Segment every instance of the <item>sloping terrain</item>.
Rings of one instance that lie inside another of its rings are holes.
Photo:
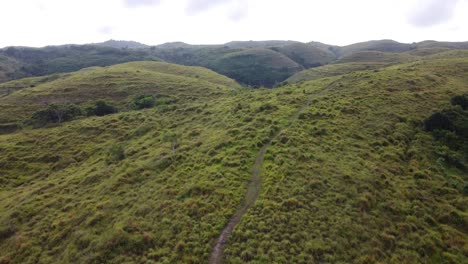
[[[340,55],[345,55],[356,52],[361,51],[369,51],[392,52],[405,52],[415,48],[415,47],[410,44],[401,43],[391,40],[373,40],[375,41],[370,41],[352,44],[346,46],[340,47],[339,52]]]
[[[107,67],[96,67],[69,74],[30,78],[0,84],[0,90],[4,96],[0,97],[0,107],[6,111],[0,111],[0,123],[6,123],[17,122],[28,118],[35,112],[52,103],[86,105],[99,100],[104,100],[110,102],[121,109],[127,109],[131,98],[140,95],[149,95],[169,97],[176,89],[178,97],[173,100],[185,101],[215,90],[232,89],[239,86],[235,81],[204,68],[183,66],[158,62],[132,62],[124,64]]]
[[[370,62],[352,62],[348,63],[329,64],[324,66],[304,70],[295,74],[286,80],[285,79],[284,84],[289,84],[311,80],[340,75],[346,74],[359,71],[373,70],[388,66],[388,63]]]
[[[218,72],[246,84],[254,86],[260,86],[271,87],[278,82],[280,82],[302,69],[301,65],[280,53],[267,49],[262,49],[251,49],[227,54],[214,62],[213,67]]]
[[[150,54],[146,51],[140,50],[127,50],[101,46],[87,45],[66,45],[64,46],[52,46],[43,48],[9,47],[4,49],[0,49],[0,56],[7,57],[15,62],[18,66],[14,67],[14,71],[5,71],[0,69],[0,74],[6,76],[3,81],[26,77],[46,75],[56,73],[70,72],[92,66],[105,66],[132,61],[140,61],[144,60],[153,61],[159,61],[160,59]]]
[[[383,40],[363,42],[341,47],[317,42],[304,43],[293,41],[272,40],[268,41],[234,41],[218,45],[192,45],[181,42],[166,43],[155,46],[149,46],[133,41],[110,41],[88,45],[74,45],[50,46],[42,48],[8,47],[0,50],[0,82],[27,77],[40,76],[56,73],[72,72],[84,68],[94,66],[107,66],[132,61],[162,61],[190,66],[202,66],[223,74],[227,74],[241,83],[255,87],[265,86],[270,88],[297,72],[287,59],[277,59],[283,55],[306,69],[332,63],[339,59],[338,63],[349,62],[378,61],[405,62],[411,57],[425,56],[453,49],[468,49],[466,42],[445,42],[427,41],[410,44],[400,43],[390,40]],[[278,52],[279,54],[270,53],[275,63],[271,64],[264,59],[265,49]],[[237,59],[241,53],[249,54],[250,60]],[[254,76],[251,71],[261,72],[260,76]],[[239,63],[247,63],[239,66],[248,71],[238,70]],[[268,70],[272,70],[272,74],[266,74]],[[230,64],[232,57],[234,65]],[[279,72],[280,67],[285,69]]]
[[[133,41],[113,40],[112,39],[101,43],[96,43],[92,45],[110,47],[120,49],[136,49],[147,48],[150,46],[134,41]]]
[[[334,54],[328,50],[315,47],[313,45],[301,43],[292,44],[280,47],[276,47],[272,48],[272,49],[281,53],[293,60],[305,68],[318,67],[329,63],[335,60],[336,58]]]
[[[424,130],[423,121],[434,113],[450,107],[450,99],[457,95],[468,93],[468,77],[464,74],[468,69],[468,53],[464,52],[464,58],[421,61],[382,69],[378,72],[353,73],[335,79],[325,88],[314,81],[304,83],[296,88],[312,95],[311,105],[299,116],[299,120],[274,140],[263,165],[262,186],[259,198],[253,208],[249,210],[234,233],[225,251],[225,262],[278,263],[465,263],[467,254],[468,206],[467,192],[468,174],[468,137],[467,122],[458,136],[466,138],[456,146],[452,146],[460,152],[455,153],[445,145],[444,139],[438,139]],[[454,109],[468,120],[468,113],[457,106]],[[327,93],[317,93],[323,89],[328,89]]]
[[[360,62],[370,62],[391,63],[402,63],[417,59],[415,57],[407,53],[396,53],[376,51],[360,51],[356,52],[340,57],[336,62],[337,63]]]
[[[1,98],[3,120],[20,120],[36,110],[43,98],[84,104],[103,98],[122,108],[133,96],[141,94],[164,95],[174,99],[170,108],[155,107],[141,110],[130,109],[101,117],[82,117],[47,128],[25,129],[0,136],[0,263],[207,263],[222,231],[243,205],[252,202],[252,207],[241,214],[225,242],[222,258],[228,263],[464,263],[467,255],[468,204],[467,195],[467,139],[458,128],[467,111],[457,103],[468,93],[468,54],[465,50],[428,56],[423,60],[373,70],[326,77],[272,89],[241,89],[234,81],[204,69],[150,62],[131,63],[102,68],[89,68],[76,73],[14,81],[15,86],[25,86]],[[444,116],[447,109],[456,113],[454,127],[430,132],[425,124],[436,112]],[[260,181],[252,194],[248,189],[255,174]]]
[[[3,82],[10,80],[11,78],[10,76],[14,75],[15,71],[16,73],[21,66],[21,64],[20,63],[12,58],[5,56],[0,54],[0,83]]]

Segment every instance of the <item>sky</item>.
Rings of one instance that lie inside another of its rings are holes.
[[[120,40],[132,40],[151,45],[180,41],[192,44],[220,44],[235,40],[293,40],[305,42],[314,41],[337,45],[345,45],[369,40],[390,39],[406,43],[418,42],[424,40],[455,41],[468,41],[468,0],[278,0],[0,0],[0,47],[11,46],[26,46],[39,47],[50,45],[96,43],[111,39]]]

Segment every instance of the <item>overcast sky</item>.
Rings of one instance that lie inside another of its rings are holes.
[[[0,47],[11,46],[37,46],[101,42],[109,39],[124,40],[133,40],[147,44],[154,45],[166,42],[181,41],[193,44],[217,44],[235,40],[279,40],[318,41],[331,44],[344,45],[374,39],[392,39],[402,42],[410,43],[429,39],[451,41],[468,41],[468,0],[275,0],[0,0]]]

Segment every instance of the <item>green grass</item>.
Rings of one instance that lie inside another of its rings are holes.
[[[213,64],[213,69],[220,73],[228,76],[243,83],[254,86],[271,87],[277,83],[282,81],[302,69],[302,66],[286,56],[278,52],[264,48],[255,48],[227,54],[217,60]]]
[[[190,67],[158,62],[134,62],[109,67],[85,69],[75,73],[31,78],[0,84],[0,92],[4,92],[4,96],[0,98],[0,107],[7,110],[0,112],[0,123],[18,122],[31,116],[34,112],[43,109],[47,104],[56,103],[71,103],[86,106],[91,102],[102,100],[106,100],[113,103],[121,110],[127,109],[132,97],[145,94],[170,97],[176,93],[178,98],[172,98],[183,102],[193,100],[198,97],[208,96],[212,94],[225,94],[230,90],[240,87],[235,81],[206,69],[198,67]]]
[[[48,128],[26,129],[0,136],[0,263],[207,263],[214,242],[234,212],[239,208],[250,179],[252,166],[259,150],[277,131],[286,127],[292,115],[311,98],[311,105],[278,138],[267,151],[263,165],[261,193],[255,205],[243,217],[229,239],[225,252],[225,263],[464,263],[467,253],[467,198],[464,189],[467,184],[467,172],[444,163],[437,151],[439,144],[422,126],[424,119],[448,106],[451,97],[467,92],[468,52],[458,52],[444,58],[441,54],[430,56],[423,60],[382,68],[377,71],[361,71],[288,85],[275,89],[243,89],[233,81],[205,69],[154,63],[131,63],[102,68],[92,68],[42,82],[36,78],[14,82],[19,86],[34,83],[35,87],[22,88],[0,99],[1,119],[10,122],[23,119],[38,108],[43,99],[58,99],[83,105],[102,98],[123,108],[135,94],[162,94],[175,99],[174,108],[164,110],[157,107],[138,111],[130,110],[102,117],[83,118]]]
[[[227,249],[225,258],[227,263],[251,262],[256,263],[377,263],[464,263],[467,252],[467,232],[468,222],[466,188],[468,181],[468,171],[459,170],[442,162],[436,153],[438,144],[429,133],[423,131],[421,122],[433,112],[440,110],[449,104],[450,97],[467,92],[467,76],[459,75],[468,69],[467,53],[463,59],[428,61],[386,68],[377,73],[367,72],[349,74],[338,79],[327,93],[313,98],[311,107],[301,115],[295,125],[283,133],[271,148],[263,167],[263,189],[255,207],[245,216],[236,230]],[[310,93],[319,89],[312,80],[299,86]]]
[[[376,51],[359,51],[340,57],[335,63],[363,62],[368,62],[389,63],[402,63],[411,61],[417,58],[407,53],[395,53]]]
[[[331,64],[319,67],[308,69],[297,73],[284,81],[284,84],[289,84],[307,81],[346,74],[358,71],[362,71],[373,70],[387,66],[389,65],[385,63],[371,62],[366,62],[362,63],[358,62],[352,62],[348,63]]]
[[[321,49],[314,46],[310,44],[299,43],[295,43],[289,45],[273,48],[272,49],[281,53],[293,60],[305,68],[315,67],[327,64],[335,60],[336,59],[335,54],[326,49]]]
[[[105,66],[132,61],[140,61],[144,60],[153,61],[159,61],[160,59],[149,52],[145,50],[127,50],[90,45],[66,45],[62,46],[50,46],[42,48],[10,47],[4,49],[0,49],[0,56],[7,57],[10,61],[6,66],[11,69],[4,69],[0,68],[0,77],[4,76],[0,81],[4,81],[26,77],[47,75],[50,74],[76,71],[86,67],[97,66]]]

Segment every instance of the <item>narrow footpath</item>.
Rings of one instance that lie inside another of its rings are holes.
[[[261,187],[261,171],[265,155],[272,142],[280,136],[282,132],[292,126],[301,113],[308,107],[310,106],[311,100],[310,95],[305,105],[300,108],[290,119],[288,125],[274,134],[267,143],[260,148],[253,166],[251,180],[248,186],[247,193],[246,193],[242,207],[238,209],[224,228],[214,246],[209,261],[210,264],[217,264],[222,263],[224,249],[228,239],[234,228],[240,221],[242,217],[247,211],[250,208],[254,205],[260,193]],[[327,89],[320,91],[319,93],[323,92]]]

